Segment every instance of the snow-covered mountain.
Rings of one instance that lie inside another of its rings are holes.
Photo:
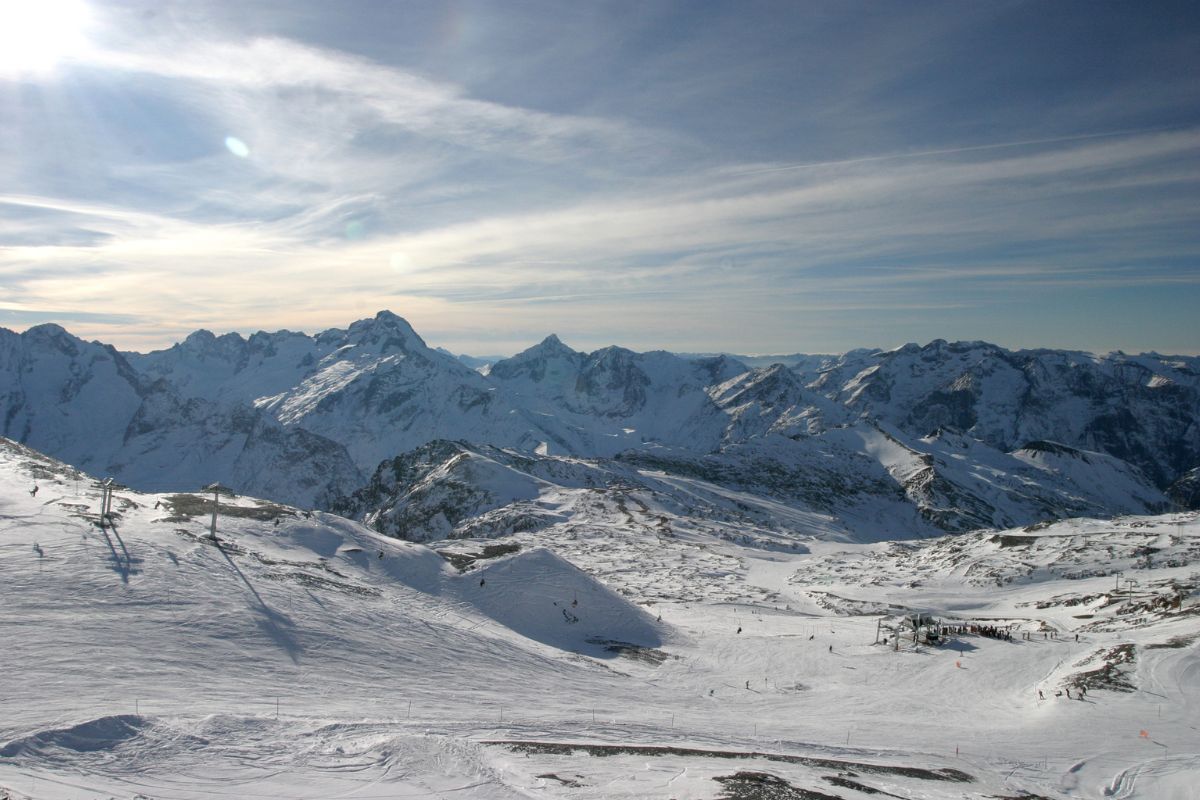
[[[1043,442],[1008,455],[959,434],[944,434],[907,445],[894,434],[864,422],[794,441],[780,437],[751,441],[708,454],[662,448],[629,450],[612,459],[584,459],[522,452],[461,442],[436,441],[381,463],[366,486],[331,507],[387,535],[415,541],[500,537],[520,531],[546,530],[567,537],[599,516],[635,520],[656,508],[642,526],[651,537],[666,531],[716,531],[730,525],[769,539],[818,534],[828,539],[870,541],[1047,521],[1067,516],[1110,516],[1168,507],[1168,500],[1133,468],[1112,457]]]
[[[924,436],[939,428],[952,427],[1004,451],[1016,450],[1031,441],[1048,440],[1117,457],[1141,469],[1158,487],[1164,489],[1188,470],[1200,465],[1200,357],[1112,354],[1097,356],[1087,353],[1053,350],[1010,351],[982,342],[947,342],[938,339],[923,347],[912,343],[891,351],[855,351],[820,369],[802,372],[806,384],[858,414],[887,422],[914,436]]]
[[[614,460],[777,500],[838,519],[836,527],[863,539],[1022,524],[1081,514],[1153,513],[1195,497],[1184,482],[1166,497],[1162,492],[1200,463],[1200,362],[1197,358],[1087,354],[1048,350],[1012,352],[977,342],[852,351],[840,357],[818,356],[752,368],[730,356],[690,357],[609,347],[584,354],[554,336],[481,372],[428,345],[403,319],[387,312],[312,336],[293,332],[215,335],[201,330],[169,349],[141,355],[81,341],[54,325],[0,335],[5,434],[75,463],[151,489],[164,480],[218,479],[242,490],[325,507],[338,496],[349,497],[371,473],[376,500],[346,500],[339,506],[373,514],[386,505],[379,477],[431,441],[454,441],[510,453],[590,460],[596,469],[614,470]],[[455,478],[465,488],[477,477],[471,470]]]
[[[308,506],[327,504],[330,498],[350,490],[361,481],[360,474],[340,444],[299,428],[285,426],[268,413],[223,397],[184,396],[167,380],[137,373],[124,356],[109,346],[81,341],[56,325],[46,323],[19,334],[0,329],[0,433],[66,460],[83,469],[147,489],[193,489],[215,481],[283,501]]]

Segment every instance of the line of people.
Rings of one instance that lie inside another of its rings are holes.
[[[965,624],[966,625],[943,626],[940,632],[942,636],[959,635],[969,633],[1005,641],[1012,641],[1011,629],[993,625]]]

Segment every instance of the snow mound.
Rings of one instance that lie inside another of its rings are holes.
[[[614,656],[622,644],[649,649],[663,644],[665,627],[639,607],[548,549],[538,548],[497,562],[462,577],[460,591],[463,598],[486,616],[522,636],[556,648],[601,657]]]
[[[70,727],[45,730],[12,740],[0,748],[0,757],[13,758],[24,755],[36,755],[65,750],[80,753],[88,753],[113,749],[130,740],[140,737],[148,725],[144,717],[125,714],[106,716],[80,723]]]

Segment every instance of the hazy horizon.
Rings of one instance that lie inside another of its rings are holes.
[[[414,325],[414,330],[430,348],[445,350],[453,355],[486,359],[493,358],[502,359],[511,357],[540,343],[550,336],[556,336],[568,347],[579,352],[590,353],[611,346],[623,347],[636,352],[665,351],[686,356],[730,355],[751,358],[783,357],[796,355],[837,356],[856,350],[876,350],[887,352],[912,344],[924,347],[939,339],[951,343],[980,341],[1011,351],[1048,349],[1090,353],[1099,356],[1120,352],[1130,355],[1155,354],[1162,356],[1199,356],[1200,352],[1167,352],[1119,348],[1103,351],[1049,346],[1013,347],[997,341],[972,339],[948,339],[942,336],[927,340],[899,342],[886,344],[865,344],[838,351],[823,351],[800,349],[781,350],[774,352],[747,352],[721,348],[688,350],[659,347],[634,347],[618,342],[595,343],[578,345],[551,331],[530,341],[516,344],[509,348],[474,351],[458,350],[432,340]],[[352,323],[374,318],[373,314],[343,324],[310,329],[295,328],[228,330],[212,330],[208,328],[199,328],[177,339],[156,346],[141,348],[119,346],[116,342],[100,339],[101,343],[114,345],[122,352],[146,353],[168,349],[195,333],[205,330],[217,337],[233,333],[246,339],[257,333],[273,334],[287,331],[312,336],[331,330],[346,330]],[[92,340],[96,337],[82,336],[68,324],[51,320],[14,329],[17,334],[42,324],[56,324],[79,338]]]

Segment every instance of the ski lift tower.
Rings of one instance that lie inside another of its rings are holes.
[[[214,503],[210,527],[210,533],[208,538],[215,542],[219,541],[216,533],[217,527],[217,517],[219,505],[219,497],[223,493],[229,496],[234,496],[232,490],[218,483],[214,482],[201,488],[204,491],[211,491],[214,495]]]
[[[101,484],[101,498],[100,527],[103,529],[111,508],[112,491],[114,484],[114,479],[107,476]]]

